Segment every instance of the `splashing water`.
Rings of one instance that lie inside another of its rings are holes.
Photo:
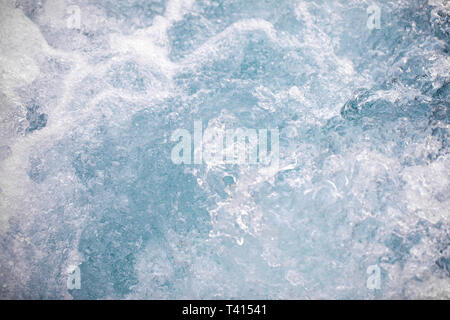
[[[449,83],[450,76],[449,37],[450,6],[446,0],[374,1],[233,0],[171,1],[156,0],[102,1],[92,0],[62,1],[0,0],[0,298],[83,299],[245,298],[250,299],[343,298],[450,298],[450,228]],[[244,165],[175,165],[171,160],[171,133],[180,127],[191,131],[195,120],[201,120],[205,128],[279,128],[279,167],[270,169]],[[369,29],[367,8],[374,4],[379,10],[379,25]],[[67,276],[77,267],[82,280],[80,287],[67,287]],[[379,287],[368,285],[370,265],[380,269]]]

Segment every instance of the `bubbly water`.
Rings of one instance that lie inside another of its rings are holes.
[[[177,0],[73,0],[0,0],[0,298],[63,299],[271,298],[310,299],[450,298],[450,158],[449,154],[450,4],[447,0],[311,0]],[[192,132],[194,121],[202,121],[203,128],[279,128],[279,168],[244,165],[173,164],[171,133],[180,128]],[[79,286],[68,285],[75,269],[79,272]]]

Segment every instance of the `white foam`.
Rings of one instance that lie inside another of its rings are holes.
[[[406,183],[404,190],[405,201],[409,210],[424,219],[434,223],[441,221],[446,222],[450,222],[450,212],[448,209],[450,206],[450,197],[448,197],[450,190],[450,157],[442,157],[428,165],[420,165],[408,167],[403,170],[402,176]]]
[[[12,103],[17,103],[20,101],[13,90],[19,87],[30,83],[38,76],[40,71],[34,56],[43,54],[46,43],[38,29],[23,13],[20,9],[15,9],[13,1],[0,0],[0,89],[8,98]]]

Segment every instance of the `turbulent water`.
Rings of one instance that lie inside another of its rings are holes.
[[[450,3],[445,0],[334,0],[210,0],[200,1],[0,0],[0,299],[204,299],[236,298],[259,299],[319,299],[450,298],[450,156],[449,151]],[[279,168],[244,165],[175,164],[171,161],[172,133],[179,128],[192,132],[194,121],[202,121],[203,128],[279,128]],[[67,284],[76,269],[82,279],[79,288]],[[374,24],[370,5],[379,8],[379,25]]]

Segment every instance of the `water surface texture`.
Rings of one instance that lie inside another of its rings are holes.
[[[258,0],[119,0],[115,1],[85,0],[0,0],[0,299],[375,299],[450,298],[450,88],[450,3],[446,0]],[[193,132],[194,121],[201,121],[204,128],[279,128],[279,166],[173,164],[171,133],[180,128]],[[79,272],[80,286],[67,281]]]

